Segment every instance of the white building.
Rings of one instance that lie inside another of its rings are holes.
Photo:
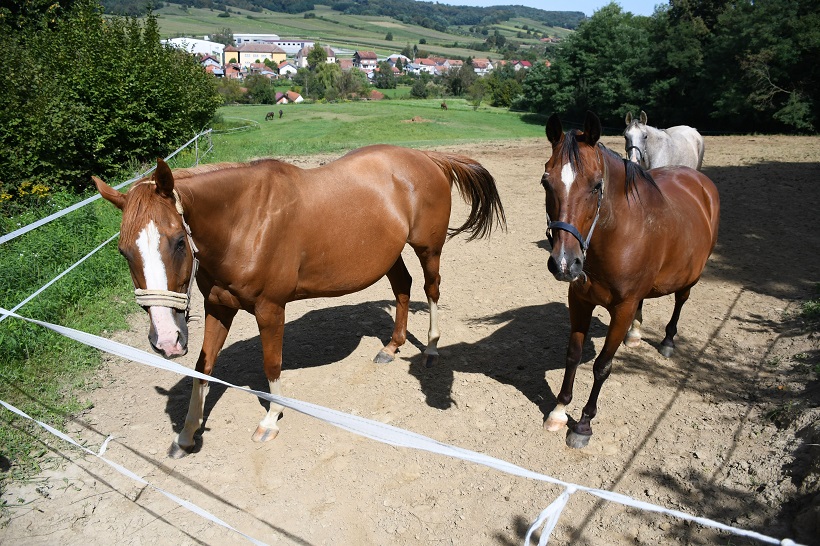
[[[174,38],[166,40],[161,40],[161,43],[166,43],[175,47],[186,50],[191,53],[202,55],[212,55],[221,60],[225,45],[207,40],[185,37],[181,38]]]
[[[234,34],[233,37],[236,46],[240,46],[246,43],[271,43],[279,40],[281,38],[276,34]]]

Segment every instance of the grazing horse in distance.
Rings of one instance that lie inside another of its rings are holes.
[[[278,113],[279,115],[280,120],[283,116],[283,111],[281,108]]]
[[[443,110],[448,110],[448,105],[447,107],[446,101],[442,101],[440,107]]]
[[[704,139],[696,129],[683,125],[676,126],[665,129],[660,129],[647,125],[647,114],[641,110],[639,119],[633,119],[631,112],[627,113],[625,119],[627,127],[624,133],[626,154],[629,160],[639,164],[645,169],[650,169],[672,165],[681,165],[700,170],[703,160],[705,148]]]
[[[306,298],[339,296],[362,290],[387,275],[396,300],[396,319],[391,337],[374,359],[378,364],[392,361],[400,346],[406,342],[411,277],[401,255],[405,244],[411,245],[421,263],[430,313],[428,342],[424,352],[428,367],[436,361],[439,336],[438,310],[441,251],[447,237],[466,232],[468,240],[489,236],[494,225],[505,225],[504,211],[492,175],[476,161],[464,156],[383,145],[363,147],[321,167],[306,169],[271,159],[244,163],[207,165],[173,172],[161,158],[151,179],[139,181],[124,195],[94,176],[98,193],[123,211],[119,248],[129,265],[138,303],[149,313],[149,340],[153,348],[167,358],[187,353],[188,330],[186,320],[194,278],[204,298],[204,339],[195,370],[210,375],[237,311],[244,310],[254,315],[260,331],[264,369],[272,394],[281,396],[282,345],[286,303]],[[195,378],[185,424],[168,453],[176,459],[194,450],[194,435],[202,424],[207,383]],[[260,443],[276,437],[283,407],[273,403],[251,438]],[[460,227],[448,229],[451,210],[451,190],[454,184],[472,211]]]
[[[674,294],[675,306],[659,351],[665,356],[671,356],[681,310],[716,244],[719,222],[719,195],[714,183],[699,171],[684,166],[666,167],[646,172],[638,165],[622,158],[599,142],[602,127],[596,115],[588,111],[582,132],[575,130],[564,133],[558,116],[554,114],[547,120],[546,133],[552,148],[541,182],[546,192],[547,236],[552,246],[547,267],[557,280],[569,283],[568,300],[571,331],[566,356],[564,378],[555,408],[543,424],[548,431],[558,431],[569,422],[565,408],[572,400],[574,379],[595,306],[603,306],[610,313],[610,322],[602,349],[593,363],[594,383],[581,417],[568,433],[567,444],[574,448],[584,447],[592,436],[591,421],[596,415],[598,396],[611,371],[613,358],[631,325],[637,332],[627,344],[640,343],[640,309],[644,299]]]
[[[276,118],[276,116],[275,112],[271,111],[266,114],[265,120],[268,121]],[[280,118],[281,116],[281,109],[280,111]]]

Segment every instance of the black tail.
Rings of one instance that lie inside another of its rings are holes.
[[[450,179],[451,186],[455,183],[463,200],[471,205],[471,211],[465,223],[457,228],[451,228],[448,233],[449,238],[464,232],[469,232],[468,241],[489,236],[493,228],[493,224],[497,224],[501,229],[506,229],[506,218],[493,176],[480,164],[474,160],[465,156],[427,151],[426,153],[442,170]]]

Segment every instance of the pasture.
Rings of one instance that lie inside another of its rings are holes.
[[[508,219],[508,230],[469,244],[460,236],[446,243],[442,252],[439,363],[427,369],[421,357],[428,323],[419,262],[404,258],[414,279],[407,342],[390,365],[371,362],[392,327],[393,297],[386,279],[359,293],[340,298],[297,301],[287,306],[282,394],[390,424],[572,482],[605,489],[780,538],[794,536],[784,498],[801,493],[794,473],[804,472],[809,449],[795,436],[817,413],[779,421],[813,375],[798,365],[817,358],[817,339],[804,334],[795,319],[801,301],[813,296],[820,274],[820,240],[811,236],[820,189],[820,140],[816,137],[707,137],[703,172],[714,180],[722,195],[722,224],[717,246],[680,319],[676,354],[667,360],[656,350],[672,308],[672,299],[649,300],[644,307],[644,342],[635,349],[620,348],[599,404],[598,427],[587,449],[570,450],[562,433],[546,433],[541,426],[560,388],[568,331],[566,287],[546,271],[544,197],[539,182],[549,148],[541,125],[517,126],[526,138],[508,136],[519,121],[488,110],[484,142],[461,141],[444,116],[460,114],[458,106],[445,113],[432,105],[416,112],[431,123],[408,123],[400,138],[403,144],[465,154],[481,162],[495,177]],[[97,389],[83,394],[93,405],[69,424],[68,432],[96,449],[108,434],[115,435],[106,455],[158,486],[202,506],[245,533],[269,544],[520,544],[529,522],[561,492],[559,488],[434,455],[382,445],[286,409],[277,440],[260,446],[249,439],[265,409],[254,397],[213,385],[206,399],[202,451],[180,460],[167,460],[165,450],[185,418],[191,381],[107,356]],[[2,499],[15,507],[0,536],[10,543],[144,542],[246,544],[242,538],[176,506],[155,491],[138,485],[90,458],[80,459],[56,440],[46,440],[59,457],[36,481],[10,484]],[[216,160],[230,159],[231,149],[291,160],[303,168],[328,162],[339,155],[328,135],[359,145],[381,137],[356,129],[367,110],[334,111],[300,105],[287,110],[282,120],[263,121],[268,107],[244,107],[224,113],[257,120],[262,128],[242,134],[216,137]],[[549,544],[756,544],[736,537],[576,494],[571,498]],[[213,375],[235,384],[265,391],[259,334],[251,315],[238,314]],[[576,419],[591,384],[591,359],[601,346],[609,317],[598,307],[576,382],[576,398],[567,410]],[[146,316],[134,307],[128,328],[114,338],[148,350]],[[289,154],[287,132],[304,136],[324,153]],[[192,351],[179,361],[191,368],[202,338],[202,322],[190,327]],[[451,226],[465,218],[468,210],[455,198]],[[603,143],[623,155],[623,137],[606,136]],[[404,103],[389,123],[393,128],[409,115]]]
[[[229,28],[235,33],[274,33],[284,38],[293,37],[313,39],[330,46],[344,56],[350,57],[355,50],[371,50],[383,57],[398,52],[408,44],[420,44],[419,49],[447,57],[487,57],[487,52],[470,48],[470,44],[483,42],[486,36],[473,36],[468,31],[469,27],[465,26],[456,34],[401,22],[388,17],[350,15],[335,11],[328,6],[316,5],[312,12],[316,17],[305,17],[305,13],[291,14],[271,11],[255,12],[231,7],[229,18],[220,10],[190,7],[184,8],[179,4],[167,3],[156,11],[162,37],[192,36],[197,38]],[[543,47],[535,35],[516,37],[523,26],[550,36],[565,36],[572,32],[566,29],[548,26],[529,18],[516,18],[497,25],[490,25],[491,33],[497,30],[508,38],[543,52]],[[388,32],[394,36],[392,40],[387,39]]]

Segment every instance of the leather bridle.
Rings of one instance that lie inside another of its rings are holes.
[[[547,225],[546,236],[551,246],[554,246],[553,234],[551,232],[555,230],[560,230],[568,232],[576,238],[581,246],[582,252],[585,255],[595,228],[600,216],[600,212],[606,183],[608,176],[608,171],[606,161],[601,155],[600,148],[596,148],[596,155],[603,164],[603,176],[593,189],[598,195],[596,211],[594,219],[586,238],[583,237],[578,229],[573,225],[569,223],[560,221],[551,221],[547,212]],[[604,146],[599,143],[599,147]]]

